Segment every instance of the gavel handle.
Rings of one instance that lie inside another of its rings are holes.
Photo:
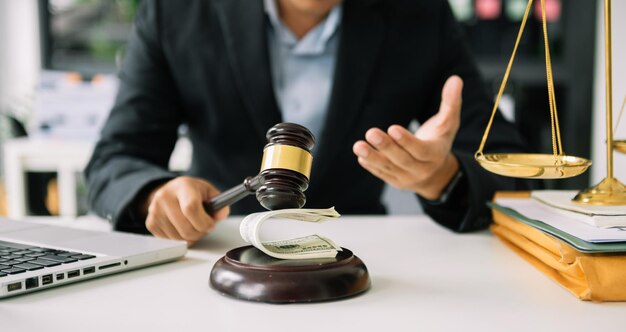
[[[258,188],[262,185],[262,177],[258,175],[254,177],[247,177],[242,184],[240,184],[223,192],[204,203],[204,207],[207,213],[211,214],[220,210],[221,209],[238,201],[250,194],[255,193]]]

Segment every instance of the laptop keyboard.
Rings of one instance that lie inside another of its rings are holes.
[[[0,278],[12,274],[18,274],[28,271],[44,269],[50,267],[76,262],[80,260],[89,260],[97,256],[80,253],[40,247],[31,246],[10,242],[0,240]]]

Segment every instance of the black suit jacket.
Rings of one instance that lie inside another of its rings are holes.
[[[200,0],[174,1],[144,0],[141,4],[120,75],[121,84],[116,102],[86,171],[90,191],[89,202],[97,213],[112,220],[117,229],[136,231],[145,230],[142,220],[134,220],[130,207],[152,184],[177,176],[166,169],[176,138],[180,124],[187,124],[193,147],[193,161],[187,174],[207,179],[223,190],[240,183],[245,177],[258,173],[267,129],[282,120],[274,95],[266,37],[268,21],[261,0]],[[457,74],[464,79],[462,123],[453,147],[464,173],[464,180],[449,203],[439,206],[423,202],[425,210],[439,223],[456,231],[465,231],[485,227],[491,218],[485,204],[497,189],[524,189],[523,182],[486,173],[473,159],[492,107],[491,99],[485,90],[476,66],[446,0],[345,0],[338,55],[329,111],[314,159],[306,206],[318,208],[334,206],[343,214],[381,214],[386,211],[380,200],[383,183],[358,165],[351,146],[371,127],[387,128],[391,124],[408,125],[411,120],[425,121],[438,111],[442,85],[450,75]],[[497,116],[485,151],[520,151],[524,147],[514,127]],[[234,214],[245,214],[262,209],[254,197],[249,197],[231,206]]]

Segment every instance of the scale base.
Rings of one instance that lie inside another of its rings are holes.
[[[209,283],[212,288],[225,295],[244,300],[271,303],[292,303],[315,302],[338,300],[364,293],[370,286],[370,278],[366,267],[362,261],[349,250],[344,248],[333,258],[293,260],[284,260],[271,257],[252,246],[245,246],[231,250],[223,257],[215,263],[211,272]]]
[[[578,204],[585,205],[626,205],[626,187],[618,180],[614,178],[606,178],[595,186],[582,191],[576,195],[572,201]]]

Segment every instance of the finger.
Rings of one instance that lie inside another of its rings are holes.
[[[358,141],[354,144],[353,149],[354,153],[358,156],[358,161],[364,168],[383,180],[389,179],[390,180],[395,180],[398,174],[403,173],[398,167],[394,165],[378,152],[367,143],[363,141]]]
[[[446,81],[442,90],[441,102],[439,112],[440,113],[447,117],[459,117],[462,104],[462,99],[463,81],[459,76],[453,75]]]
[[[162,232],[165,236],[165,238],[179,240],[183,240],[183,238],[171,223],[171,221],[166,217],[164,217],[164,218],[158,221],[158,226]]]
[[[190,222],[192,227],[198,232],[202,233],[206,233],[215,227],[215,222],[206,212],[202,203],[202,194],[194,190],[188,190],[178,196],[180,209],[184,217]]]
[[[191,222],[185,217],[180,209],[180,202],[177,200],[172,200],[164,203],[163,209],[169,221],[168,225],[171,225],[182,239],[187,240],[195,240],[203,236],[206,233],[197,231],[191,224]],[[164,229],[164,231],[168,232],[168,229],[171,233],[171,228]]]
[[[156,237],[163,238],[167,238],[166,234],[164,233],[157,223],[154,222],[150,216],[149,216],[147,220],[146,221],[146,227],[150,233]]]
[[[397,177],[392,173],[390,173],[376,165],[370,163],[363,158],[359,157],[358,161],[361,166],[372,174],[385,182],[395,185],[398,181]]]
[[[419,162],[428,162],[432,160],[434,156],[438,156],[438,145],[427,142],[419,139],[409,131],[403,127],[398,125],[393,125],[388,128],[388,133],[391,138],[415,160]],[[412,167],[416,167],[415,162]]]
[[[155,192],[148,209],[148,215],[146,219],[146,224],[149,229],[154,231],[164,238],[182,240],[181,236],[171,224],[165,210],[166,205],[172,200],[176,202],[175,198],[168,194],[168,191],[162,189]]]
[[[228,217],[230,213],[230,209],[229,206],[227,206],[221,209],[216,212],[214,212],[212,216],[215,223],[216,222],[222,220]]]
[[[395,142],[395,140],[386,133],[377,128],[372,128],[366,132],[365,136],[368,142],[374,146],[377,150],[396,166],[401,169],[407,171],[411,171],[417,161],[408,151]]]
[[[400,172],[399,168],[388,160],[382,153],[373,148],[367,143],[363,141],[358,141],[355,145],[355,153],[361,158],[369,164],[387,173]],[[366,155],[359,155],[363,149],[367,151]]]
[[[148,207],[147,215],[145,223],[146,227],[154,236],[162,238],[169,238],[168,236],[160,225],[163,222],[162,219],[166,218],[163,213],[159,207],[159,202],[153,201]]]
[[[353,146],[353,152],[356,156],[364,158],[367,158],[371,152],[372,148],[367,142],[360,140],[356,142],[355,142]]]
[[[221,192],[210,183],[202,180],[200,190],[201,188],[201,196],[202,202],[207,202],[213,197],[218,195]],[[212,212],[210,216],[214,224],[218,221],[225,219],[230,213],[230,208],[227,206],[219,210]]]

